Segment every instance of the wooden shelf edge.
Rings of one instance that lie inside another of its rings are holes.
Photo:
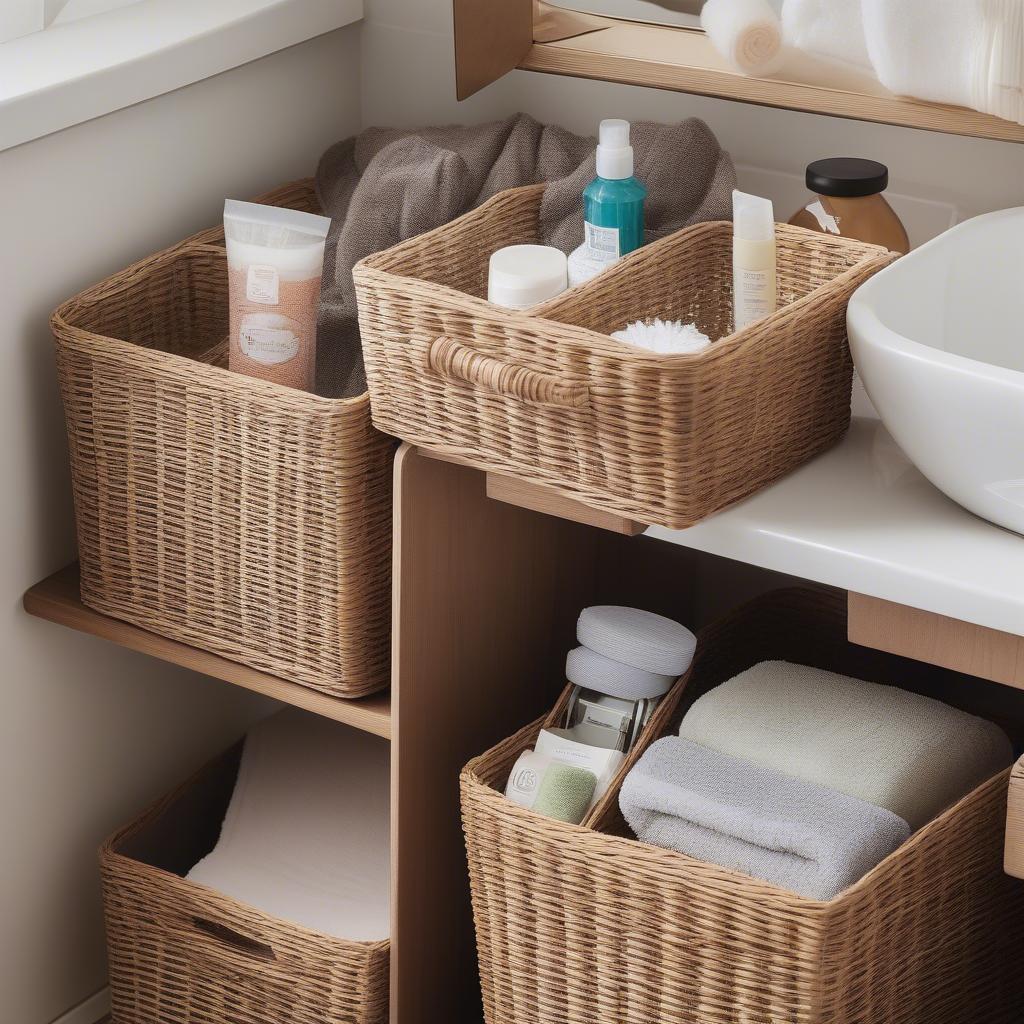
[[[1024,126],[966,108],[931,103],[885,93],[866,93],[774,78],[751,78],[726,68],[701,30],[607,19],[608,28],[569,40],[543,43],[535,42],[517,67],[522,70],[615,82],[697,94],[765,106],[967,136],[1019,143],[1024,142]],[[671,57],[674,50],[691,55],[689,60]]]
[[[851,592],[849,596],[848,638],[852,643],[975,676],[1018,689],[1024,689],[1024,637],[1018,636],[877,598]]]
[[[638,536],[646,530],[646,526],[623,516],[590,507],[584,503],[564,495],[552,488],[530,483],[514,477],[488,472],[486,479],[486,493],[488,498],[540,513],[595,527],[626,536]]]
[[[23,603],[28,614],[116,643],[121,646],[238,686],[387,739],[391,739],[391,701],[389,692],[355,700],[340,699],[260,671],[94,611],[82,603],[79,588],[79,566],[75,563],[36,584],[25,593]]]

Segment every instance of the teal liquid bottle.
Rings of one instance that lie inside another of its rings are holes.
[[[644,239],[644,204],[647,193],[646,187],[634,177],[634,154],[630,142],[630,123],[624,120],[610,119],[601,122],[597,152],[597,178],[584,190],[585,245],[590,259],[611,263],[640,247]]]

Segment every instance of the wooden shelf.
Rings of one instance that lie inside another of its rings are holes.
[[[604,28],[556,41],[534,43],[517,65],[524,70],[624,83],[692,93],[774,107],[1004,141],[1024,142],[1024,126],[964,108],[929,103],[893,95],[868,76],[857,72],[844,73],[804,56],[793,55],[781,73],[768,79],[751,78],[735,72],[700,29],[647,24],[603,17]],[[814,84],[825,79],[833,83],[832,88]]]
[[[75,563],[32,587],[24,596],[24,607],[30,614],[113,642],[122,646],[233,684],[387,739],[391,737],[391,694],[375,695],[355,701],[334,697],[243,665],[96,612],[82,604],[79,586],[79,566]]]

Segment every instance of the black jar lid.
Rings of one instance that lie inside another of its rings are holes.
[[[864,197],[879,194],[888,187],[888,169],[884,164],[868,159],[841,157],[816,161],[807,166],[806,179],[807,187],[816,194],[835,197]]]

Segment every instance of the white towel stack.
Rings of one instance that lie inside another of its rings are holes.
[[[786,43],[796,49],[836,62],[870,70],[872,66],[865,36],[862,0],[786,0],[782,10],[782,25]]]
[[[332,936],[357,941],[379,941],[389,937],[389,746],[387,741],[290,708],[256,725],[246,737],[236,785],[216,848],[189,871],[188,878],[283,920]]]
[[[928,101],[963,106],[1024,124],[1024,0],[784,0],[781,12],[781,34],[787,46],[833,62],[869,71],[891,92]],[[772,31],[763,0],[708,0],[704,25],[717,49],[740,69],[752,74],[769,74],[745,58],[739,40]]]
[[[932,101],[965,106],[1024,124],[1024,2],[1020,0],[863,0],[864,30],[872,63],[881,83],[895,93]]]

